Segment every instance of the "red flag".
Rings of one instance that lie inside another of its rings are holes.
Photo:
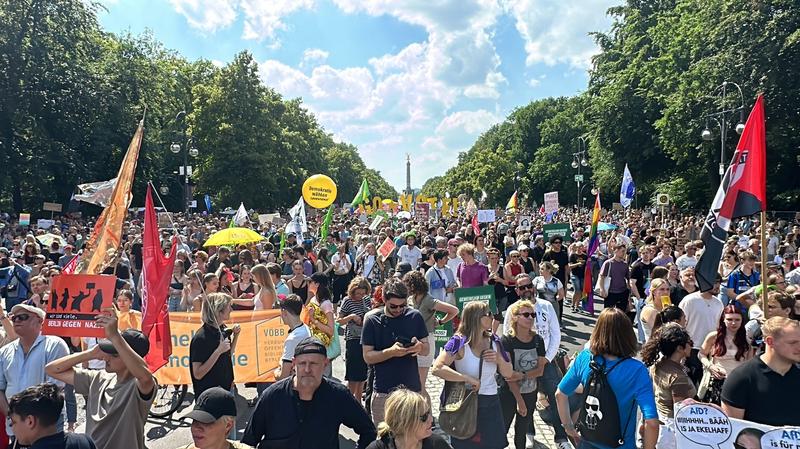
[[[73,274],[77,266],[77,264],[79,256],[75,255],[62,269],[62,274]]]
[[[478,236],[481,234],[480,225],[479,227],[478,217],[476,213],[473,217],[471,221],[472,227],[474,231],[476,236]]]
[[[545,215],[545,209],[544,204],[540,207],[539,212],[539,214],[544,215]]]
[[[152,373],[167,363],[172,352],[170,327],[167,303],[169,282],[171,277],[176,256],[177,245],[174,239],[169,257],[164,256],[160,243],[157,215],[153,203],[151,191],[151,186],[148,186],[145,205],[145,212],[142,253],[143,261],[143,268],[141,280],[142,286],[142,301],[143,307],[142,330],[144,334],[150,340],[150,350],[145,359]]]
[[[700,236],[705,248],[695,268],[696,278],[701,291],[707,291],[713,288],[717,274],[719,261],[731,223],[736,218],[752,215],[766,209],[766,153],[765,116],[763,96],[759,95],[747,121],[735,153],[718,189]]]

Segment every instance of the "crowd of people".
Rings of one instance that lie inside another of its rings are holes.
[[[800,269],[796,260],[800,231],[797,218],[740,219],[726,242],[714,289],[700,292],[693,270],[704,248],[700,235],[703,217],[673,211],[664,218],[644,210],[606,211],[601,219],[614,229],[601,232],[599,249],[589,257],[589,211],[562,208],[556,219],[571,226],[567,235],[544,235],[544,216],[522,211],[476,227],[465,213],[424,223],[393,217],[372,228],[357,212],[337,214],[324,239],[318,237],[320,221],[309,223],[311,233],[285,235],[274,224],[253,225],[265,238],[261,242],[225,247],[203,247],[203,241],[229,223],[224,215],[176,215],[169,229],[161,230],[164,252],[179,244],[167,301],[170,312],[199,312],[203,324],[191,337],[189,370],[196,404],[190,413],[192,441],[181,448],[338,448],[341,424],[358,433],[358,448],[526,448],[535,445],[534,413],[553,429],[553,446],[560,448],[675,448],[674,405],[691,399],[717,405],[730,417],[773,426],[800,424]],[[41,334],[50,283],[80,252],[91,234],[91,221],[61,217],[48,230],[23,226],[5,214],[0,222],[0,292],[3,302],[0,360],[0,412],[8,417],[0,447],[95,448],[145,447],[144,425],[159,386],[144,360],[150,341],[141,333],[142,220],[134,216],[124,224],[122,245],[107,253],[103,272],[117,277],[116,305],[98,316],[107,338],[69,338]],[[259,393],[246,410],[236,408],[237,391],[232,360],[241,328],[226,324],[232,311],[277,309],[289,332],[272,383],[255,385]],[[590,336],[578,354],[564,352],[561,340],[570,325],[564,313],[597,317]],[[492,286],[495,306],[481,301],[458,304],[457,289]],[[85,398],[85,430],[78,435],[78,394]],[[437,345],[437,328],[450,323],[453,332],[446,344]],[[441,398],[428,390],[431,375],[444,381]],[[344,358],[344,380],[333,377],[332,362]],[[597,369],[608,379],[606,391],[594,390]],[[249,416],[245,430],[236,429],[236,416]],[[396,245],[388,254],[378,251],[387,238]],[[617,412],[610,413],[605,398],[610,389]],[[584,282],[593,282],[592,305],[584,292]],[[617,420],[597,420],[597,412],[620,415]],[[758,240],[761,225],[767,228],[766,247]],[[533,219],[523,227],[517,217],[532,214]],[[766,274],[761,271],[762,252],[769,261]],[[588,263],[592,279],[583,278]]]

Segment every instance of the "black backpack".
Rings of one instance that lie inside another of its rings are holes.
[[[616,395],[608,382],[608,374],[624,362],[627,358],[620,359],[610,370],[606,371],[606,362],[600,357],[601,362],[594,358],[590,363],[591,372],[583,395],[583,406],[580,411],[576,427],[583,438],[590,442],[594,442],[614,448],[621,446],[625,443],[624,438],[627,428],[627,422],[624,431],[621,427],[619,408]],[[636,403],[634,399],[631,412]]]

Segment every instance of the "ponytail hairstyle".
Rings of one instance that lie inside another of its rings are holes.
[[[668,323],[660,328],[652,334],[650,339],[643,345],[641,352],[642,361],[648,367],[653,365],[659,361],[661,357],[668,358],[672,356],[679,347],[692,344],[691,338],[686,330],[677,323]]]

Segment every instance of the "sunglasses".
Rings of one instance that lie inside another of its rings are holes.
[[[403,309],[407,307],[407,302],[400,304],[396,304],[386,303],[386,305],[390,308],[388,309],[394,310]]]
[[[427,422],[431,414],[431,411],[429,410],[427,411],[421,415],[419,415],[419,418],[420,422]]]
[[[493,315],[491,311],[489,309],[481,314],[481,317],[492,317]]]
[[[557,244],[559,245],[563,243],[559,241],[556,241],[552,243],[555,244],[553,245]]]
[[[12,315],[10,318],[12,322],[22,322],[26,321],[30,319],[30,315],[26,314],[18,314],[16,315]]]
[[[517,316],[522,316],[526,318],[531,318],[535,316],[535,313],[529,312],[522,312],[514,314]]]
[[[528,284],[520,285],[518,283],[517,288],[517,289],[521,290],[525,291],[523,290],[533,289],[533,285],[532,284]]]

